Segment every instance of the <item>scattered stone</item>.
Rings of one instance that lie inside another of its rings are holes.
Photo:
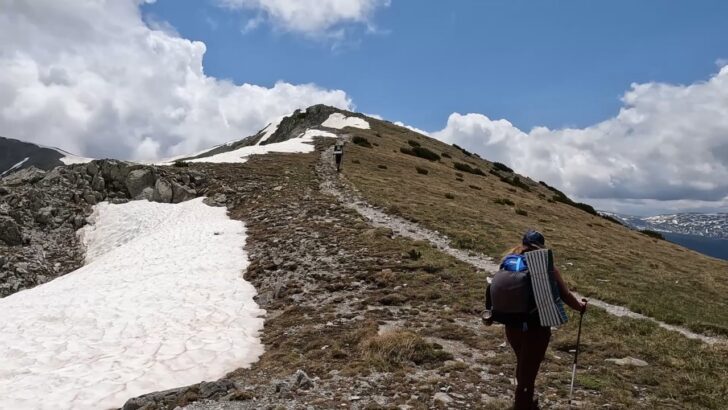
[[[299,369],[295,374],[296,380],[296,386],[302,389],[306,390],[310,389],[314,387],[314,382],[309,377],[303,370]]]
[[[616,358],[611,358],[605,359],[605,361],[616,364],[620,366],[632,366],[641,367],[648,366],[647,362],[640,359],[634,358],[629,356],[620,359]]]
[[[23,244],[23,239],[22,232],[20,228],[16,222],[12,218],[5,216],[0,216],[0,240],[4,242],[9,246],[17,246]]]
[[[438,392],[433,396],[433,400],[436,402],[440,402],[442,404],[448,404],[453,402],[455,400],[446,393],[442,392]]]

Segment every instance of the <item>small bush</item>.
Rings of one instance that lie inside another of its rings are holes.
[[[378,165],[379,170],[380,169],[384,169],[385,170],[389,168],[385,165]]]
[[[415,167],[416,170],[418,174],[427,175],[429,172],[430,171],[424,168],[419,167]]]
[[[360,161],[357,159],[355,159],[351,161],[352,163],[356,164],[360,164]]]
[[[462,182],[464,181],[464,179],[459,177],[455,179],[457,180],[455,181]]]
[[[445,196],[447,199],[451,199],[451,200],[455,198],[453,194],[449,193],[446,193]]]
[[[429,160],[430,161],[436,161],[440,160],[440,156],[432,151],[426,148],[422,147],[415,147],[411,148],[403,147],[399,151],[405,154],[414,156]]]
[[[352,140],[353,143],[360,146],[368,148],[372,148],[372,144],[365,138],[360,136],[354,136]]]
[[[441,346],[427,342],[424,338],[414,333],[406,331],[392,331],[372,336],[362,341],[360,346],[364,360],[374,367],[384,371],[403,366],[413,361],[416,365],[440,363],[453,358],[452,354],[444,351]]]
[[[451,156],[446,152],[442,152],[441,155],[444,158],[451,158]]]
[[[462,178],[464,175],[462,173],[458,172],[455,173],[456,177],[458,177]]]
[[[513,170],[509,167],[499,162],[494,162],[493,165],[493,167],[497,170],[509,173],[513,173]]]
[[[601,215],[601,217],[613,223],[618,224],[624,226],[624,225],[622,222],[615,218],[608,215]]]
[[[472,189],[478,190],[482,190],[483,189],[478,186],[474,185],[470,185],[468,186]]]
[[[472,153],[459,146],[456,144],[452,144],[453,147],[458,149],[462,152],[467,156],[472,156]]]
[[[519,176],[514,176],[512,179],[510,178],[501,177],[500,180],[503,182],[530,192],[530,187],[525,183],[521,180]]]
[[[414,140],[407,140],[408,144],[412,147],[420,147],[421,145],[420,143]]]
[[[408,257],[413,260],[415,260],[415,261],[420,259],[422,255],[421,252],[420,252],[415,249],[411,249],[408,253]]]
[[[657,239],[664,240],[665,240],[664,236],[659,232],[651,230],[645,229],[643,230],[638,231],[643,234]]]
[[[528,215],[527,211],[517,208],[515,209],[515,213],[519,215],[526,216]]]
[[[494,203],[502,205],[505,205],[514,206],[515,204],[512,200],[505,198],[499,198],[494,200]]]
[[[184,167],[188,167],[189,165],[188,163],[184,161],[178,161],[180,160],[176,161],[175,161],[173,165],[175,167],[183,168]]]
[[[458,162],[454,162],[453,164],[454,168],[460,171],[466,172],[477,175],[485,176],[485,173],[479,168],[470,166],[470,165],[463,163]]]

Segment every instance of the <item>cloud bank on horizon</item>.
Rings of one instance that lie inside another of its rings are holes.
[[[184,38],[162,22],[145,22],[139,5],[153,0],[100,1],[82,0],[62,4],[52,0],[6,3],[0,11],[0,37],[12,40],[0,42],[0,135],[62,148],[86,156],[149,160],[185,154],[252,134],[280,115],[317,103],[353,110],[353,101],[344,90],[329,90],[313,84],[292,84],[281,81],[269,88],[248,83],[240,85],[205,75],[203,64],[206,44]],[[526,133],[504,119],[493,120],[480,113],[451,113],[444,128],[429,134],[444,141],[459,144],[489,159],[507,163],[519,172],[559,187],[568,193],[612,211],[649,206],[653,209],[728,209],[728,65],[707,81],[684,86],[659,83],[634,84],[622,97],[623,107],[615,117],[585,128],[547,129],[539,126]],[[255,16],[247,25],[269,24],[274,29],[303,36],[336,39],[347,25],[371,26],[375,12],[390,5],[390,0],[324,0],[324,8],[319,0],[215,0],[220,7],[251,12]]]
[[[296,85],[280,81],[270,88],[249,84],[238,85],[205,75],[203,68],[204,43],[182,38],[162,25],[156,30],[145,23],[139,8],[140,0],[108,1],[81,0],[70,2],[39,0],[31,2],[4,2],[0,15],[0,38],[12,40],[0,42],[0,135],[61,148],[87,156],[147,160],[185,154],[254,133],[275,117],[318,103],[352,109],[352,101],[344,91],[323,89],[313,84]]]
[[[658,83],[634,84],[622,97],[623,106],[617,116],[586,128],[568,128],[553,130],[539,126],[527,133],[517,128],[505,119],[493,120],[482,114],[450,114],[445,128],[431,134],[436,138],[463,146],[489,159],[506,163],[519,172],[563,188],[565,192],[595,201],[605,209],[619,203],[631,202],[635,206],[662,203],[665,212],[671,207],[696,209],[728,207],[728,66],[724,66],[719,72],[707,81],[684,86]]]

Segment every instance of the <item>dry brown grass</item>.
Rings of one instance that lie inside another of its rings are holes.
[[[372,149],[351,147],[343,170],[347,177],[371,203],[449,235],[456,246],[481,252],[497,257],[506,249],[519,242],[522,232],[530,228],[540,229],[547,236],[547,243],[556,253],[558,266],[571,286],[580,292],[617,304],[670,323],[683,325],[700,332],[728,335],[728,262],[710,258],[669,242],[657,240],[566,204],[553,201],[554,192],[528,178],[520,177],[517,186],[513,186],[513,175],[503,171],[495,171],[491,163],[473,156],[467,156],[459,149],[385,122],[371,120],[372,130],[355,130],[357,134],[367,137],[376,133],[379,146]],[[416,141],[424,148],[449,155],[435,162],[400,153],[400,147],[409,146],[408,140]],[[466,164],[473,169],[482,169],[486,175],[459,172],[454,168],[456,163]],[[427,178],[413,178],[411,168],[425,165],[429,171]],[[387,164],[387,169],[383,171],[377,168],[377,164]],[[511,202],[519,210],[518,214],[509,206]]]
[[[360,345],[363,360],[370,365],[380,370],[392,370],[412,363],[419,365],[439,363],[453,358],[451,354],[442,350],[442,347],[428,342],[417,334],[407,331],[389,331],[375,335],[363,340]]]

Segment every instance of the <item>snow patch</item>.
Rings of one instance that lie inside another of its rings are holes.
[[[95,159],[90,158],[82,157],[69,154],[66,153],[66,156],[59,159],[62,162],[66,165],[81,164],[85,164],[90,162],[94,160]]]
[[[218,154],[212,156],[188,160],[185,162],[230,163],[244,163],[252,155],[257,155],[266,154],[271,152],[286,153],[308,153],[314,151],[313,140],[314,137],[321,137],[336,138],[337,136],[330,132],[313,129],[309,129],[304,133],[295,138],[280,142],[263,145],[257,145],[244,147],[231,151]]]
[[[269,139],[277,130],[281,122],[286,116],[281,116],[276,119],[269,124],[265,129],[264,127],[264,134],[261,138],[256,145],[260,145],[265,141]]]
[[[0,358],[0,409],[83,409],[118,408],[129,398],[147,393],[219,378],[235,368],[248,366],[262,354],[263,347],[259,339],[264,313],[253,300],[256,290],[241,277],[249,262],[244,252],[245,228],[241,222],[228,219],[225,208],[206,206],[200,198],[179,204],[163,204],[137,200],[120,206],[103,203],[95,206],[90,225],[79,232],[87,248],[87,266],[47,283],[0,299]]]
[[[369,123],[365,120],[361,118],[357,117],[347,117],[340,113],[332,113],[321,125],[324,127],[339,129],[342,129],[346,127],[350,127],[364,129],[370,129]]]
[[[26,157],[21,161],[15,164],[5,171],[1,173],[0,172],[0,176],[4,176],[4,175],[12,173],[15,170],[19,169],[23,164],[29,160],[29,157]]]

